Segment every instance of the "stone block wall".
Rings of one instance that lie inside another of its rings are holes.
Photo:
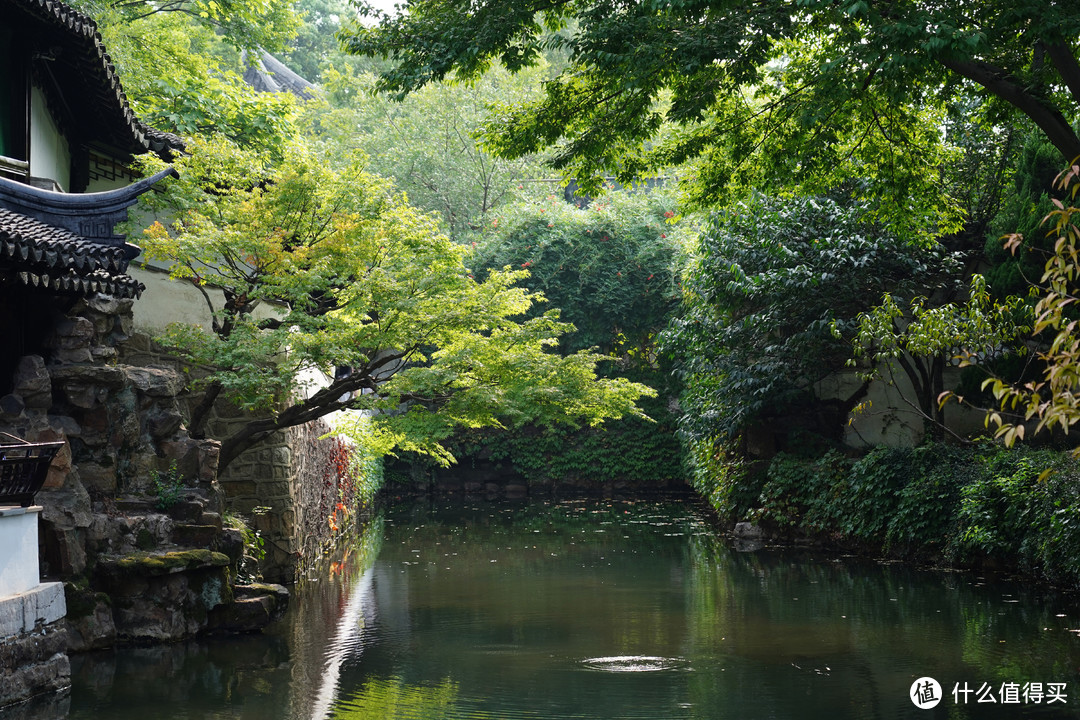
[[[327,546],[345,529],[345,524],[356,503],[355,488],[347,470],[347,446],[339,439],[327,436],[331,428],[322,421],[315,421],[275,433],[270,439],[241,455],[219,476],[228,507],[252,519],[253,526],[264,540],[265,556],[260,563],[261,572],[270,581],[291,583],[300,580],[318,560]],[[224,418],[217,414],[211,426],[214,436],[219,437],[243,422],[243,418]]]
[[[65,445],[53,463],[37,502],[42,505],[41,528],[43,575],[65,578],[80,576],[88,569],[87,534],[96,514],[109,512],[116,497],[153,494],[153,474],[166,472],[174,464],[185,469],[189,485],[214,509],[220,507],[220,491],[216,483],[218,448],[216,441],[190,439],[183,427],[179,400],[186,379],[172,367],[164,365],[136,366],[122,362],[118,348],[129,338],[131,302],[100,295],[79,301],[53,321],[53,332],[40,352],[19,358],[10,393],[0,398],[0,429],[32,442],[63,441]]]
[[[52,298],[44,340],[23,356],[9,359],[14,371],[0,393],[0,430],[30,441],[64,442],[35,501],[41,506],[39,530],[30,541],[41,558],[40,574],[53,581],[37,587],[50,589],[67,608],[63,622],[37,612],[46,605],[28,606],[20,594],[0,600],[0,704],[53,688],[49,677],[67,677],[65,651],[107,647],[115,643],[173,641],[216,629],[257,629],[277,616],[285,606],[275,589],[242,598],[249,605],[267,606],[261,617],[243,615],[232,590],[243,547],[240,532],[222,527],[223,496],[217,481],[220,444],[215,440],[191,438],[185,427],[188,378],[176,364],[138,355],[149,343],[131,336],[131,302],[98,295],[85,300]],[[33,656],[41,662],[17,676],[12,670]],[[5,636],[7,621],[17,616],[21,630],[15,635]],[[178,487],[162,487],[180,479]],[[131,342],[133,353],[123,351]]]
[[[353,503],[355,494],[347,472],[342,472],[344,446],[340,440],[326,436],[331,429],[325,422],[318,420],[278,432],[241,455],[219,474],[218,479],[226,509],[245,517],[261,537],[265,554],[259,564],[263,578],[275,582],[292,583],[301,578],[343,527],[335,521],[345,514],[334,512],[338,502]],[[134,365],[168,366],[187,378],[202,377],[209,369],[189,365],[143,335],[135,335],[121,348],[124,361]],[[226,400],[219,400],[212,409],[207,425],[208,436],[219,439],[226,438],[249,420],[242,410]],[[200,396],[181,394],[180,412],[186,418]]]

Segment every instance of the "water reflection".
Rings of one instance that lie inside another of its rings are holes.
[[[37,717],[102,718],[286,718],[293,720],[588,718],[595,720],[633,718],[716,719],[737,718],[1080,718],[1080,618],[1072,599],[1016,584],[996,584],[968,574],[922,571],[899,566],[785,550],[736,551],[717,535],[694,506],[684,501],[592,501],[455,504],[421,503],[393,507],[349,555],[303,591],[277,634],[78,657],[70,707],[52,708]],[[1003,704],[1003,688],[1036,682],[1065,684],[1067,704]],[[935,710],[919,710],[909,699],[911,683],[924,675],[938,679],[945,697]],[[965,684],[974,691],[985,683],[998,703],[955,702],[950,691]]]

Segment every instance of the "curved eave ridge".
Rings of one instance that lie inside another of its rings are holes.
[[[126,243],[125,238],[114,233],[115,224],[126,219],[128,208],[137,202],[138,197],[166,177],[177,175],[173,168],[167,168],[154,175],[118,189],[92,193],[65,193],[46,190],[0,177],[0,207],[33,218],[42,223],[64,229],[75,237],[94,241],[103,245],[123,248],[129,260],[139,253],[138,247]]]
[[[107,214],[120,210],[124,210],[136,203],[140,196],[166,177],[179,177],[175,170],[169,167],[149,177],[141,179],[124,187],[106,191],[87,193],[68,193],[46,190],[0,177],[0,202],[13,202],[22,203],[60,214]]]
[[[28,271],[17,271],[15,274],[20,284],[28,288],[39,288],[59,293],[87,296],[97,293],[105,294],[122,299],[137,299],[145,288],[143,284],[126,275],[112,276],[98,272],[88,276],[80,276],[70,273],[58,276],[51,276],[45,273],[39,274]]]

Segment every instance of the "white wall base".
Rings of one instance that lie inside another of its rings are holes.
[[[0,506],[0,598],[25,592],[37,586],[39,581],[38,536],[38,518],[42,509],[40,506],[25,508],[14,506]]]
[[[66,617],[66,604],[63,584],[59,582],[41,583],[30,591],[0,598],[0,639],[32,631],[37,627],[50,624]]]

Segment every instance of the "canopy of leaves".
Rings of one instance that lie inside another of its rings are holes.
[[[295,35],[300,24],[300,18],[294,10],[294,0],[71,0],[71,4],[94,18],[100,26],[133,29],[142,21],[150,17],[174,16],[187,18],[198,26],[208,29],[236,49],[254,49],[259,47],[274,50],[284,47],[285,42]],[[114,39],[118,35],[109,33]]]
[[[490,142],[508,157],[561,143],[553,164],[580,179],[596,179],[612,169],[627,177],[660,165],[700,159],[693,188],[698,199],[710,204],[732,187],[762,187],[762,182],[812,193],[843,186],[887,215],[893,227],[955,227],[957,216],[938,172],[948,156],[940,137],[944,99],[974,90],[992,99],[990,116],[1019,112],[1027,116],[1067,160],[1080,154],[1080,142],[1072,126],[1080,108],[1080,64],[1076,60],[1080,31],[1080,4],[1004,0],[994,3],[850,0],[767,0],[750,4],[737,0],[545,0],[541,2],[475,3],[464,0],[416,0],[407,14],[383,17],[377,27],[353,27],[344,39],[350,52],[392,58],[396,63],[382,75],[380,87],[398,98],[443,77],[476,78],[496,61],[513,71],[534,63],[545,51],[558,50],[568,57],[567,70],[546,85],[542,100],[507,107],[490,128]],[[667,121],[680,128],[653,145],[657,130]]]
[[[374,411],[384,452],[395,448],[431,453],[446,463],[451,460],[441,443],[455,427],[497,426],[527,421],[596,423],[605,418],[641,414],[633,402],[649,389],[622,379],[596,379],[597,355],[583,352],[565,356],[551,351],[561,334],[573,329],[551,312],[522,319],[540,298],[515,284],[524,272],[492,272],[483,283],[470,278],[462,260],[467,250],[437,231],[434,219],[409,207],[388,182],[364,173],[359,162],[340,172],[302,148],[292,148],[281,165],[223,140],[193,143],[191,155],[180,161],[180,175],[164,193],[146,198],[147,207],[169,219],[148,229],[143,248],[148,257],[170,263],[173,276],[200,287],[213,316],[211,327],[175,324],[164,339],[191,360],[213,369],[201,385],[210,399],[222,393],[251,413],[253,420],[222,443],[222,466],[270,432],[344,409]],[[299,396],[290,393],[315,369],[334,379]],[[198,432],[198,412],[191,425]]]
[[[1053,242],[1056,236],[1042,227],[1042,221],[1054,208],[1051,202],[1054,182],[1062,164],[1056,150],[1040,137],[1034,136],[1026,139],[1018,154],[1015,171],[1007,191],[1003,207],[991,226],[985,242],[985,256],[992,265],[985,272],[988,285],[995,298],[1003,300],[1010,294],[1025,295],[1030,287],[1037,282],[1042,273],[1044,264],[1053,251]],[[1011,252],[1005,248],[1001,238],[1007,235],[1019,235],[1023,241]]]
[[[683,430],[692,439],[733,437],[753,424],[794,414],[798,407],[815,398],[815,383],[843,367],[850,351],[844,339],[855,332],[855,319],[887,291],[909,297],[939,286],[959,269],[958,263],[937,244],[914,244],[864,220],[863,208],[842,206],[827,198],[755,198],[715,217],[700,239],[696,255],[685,276],[682,311],[666,335],[665,345],[678,355],[685,377]],[[840,428],[815,427],[816,432],[826,436]],[[841,339],[830,333],[830,326],[842,328]]]
[[[593,347],[606,354],[633,355],[647,364],[655,354],[654,341],[678,303],[678,276],[689,244],[687,222],[679,222],[674,195],[660,190],[649,192],[610,192],[584,209],[565,201],[561,193],[542,200],[511,205],[489,216],[470,263],[478,273],[504,268],[527,269],[530,275],[521,283],[546,297],[577,330],[562,338],[563,350],[572,351]]]

